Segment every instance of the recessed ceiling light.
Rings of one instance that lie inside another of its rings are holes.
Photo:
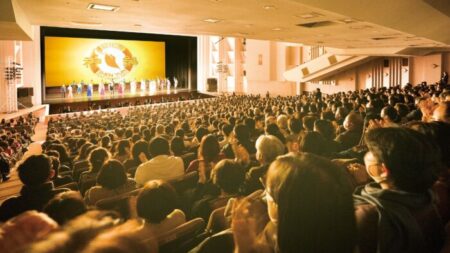
[[[312,12],[310,13],[306,13],[298,15],[295,16],[298,17],[305,19],[315,18],[321,16],[322,16],[322,15],[316,12]]]
[[[87,8],[88,9],[96,10],[107,11],[115,12],[116,11],[119,9],[119,6],[115,6],[103,4],[90,3]]]
[[[219,19],[209,18],[207,19],[202,20],[205,22],[212,23],[217,23],[221,21]]]
[[[98,22],[81,21],[72,21],[70,22],[72,25],[85,26],[102,26],[102,23]]]
[[[282,29],[278,27],[276,27],[271,30],[273,31],[281,31]]]
[[[273,10],[277,8],[273,5],[265,5],[263,8],[266,10]]]
[[[140,24],[135,24],[132,26],[138,27],[142,27],[142,25]]]

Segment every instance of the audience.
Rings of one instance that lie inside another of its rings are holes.
[[[0,208],[0,248],[7,252],[158,252],[214,252],[439,252],[450,247],[450,234],[443,229],[450,226],[449,161],[449,87],[423,84],[415,86],[380,88],[326,94],[319,91],[299,96],[279,97],[244,95],[225,95],[214,98],[132,107],[119,111],[110,110],[53,116],[48,121],[47,140],[42,144],[43,154],[30,156],[18,165],[17,171],[23,184],[20,195],[6,200]],[[30,117],[0,123],[0,165],[3,180],[8,180],[9,171],[21,157],[30,142],[36,120]]]

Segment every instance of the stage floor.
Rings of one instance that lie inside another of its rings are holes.
[[[68,103],[66,104],[81,102],[88,102],[99,101],[120,99],[133,98],[142,98],[161,95],[173,95],[181,93],[190,92],[190,90],[185,88],[181,88],[177,89],[166,90],[154,91],[148,91],[143,93],[139,92],[134,93],[126,92],[123,94],[118,94],[117,92],[113,95],[109,93],[104,95],[100,95],[96,91],[92,97],[87,97],[86,92],[79,95],[75,94],[72,98],[62,97],[62,94],[46,94],[45,96],[44,103],[49,104],[55,104]]]

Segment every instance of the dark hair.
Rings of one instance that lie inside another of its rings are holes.
[[[267,125],[265,129],[266,134],[275,136],[276,137],[283,143],[284,143],[286,142],[286,138],[284,136],[281,132],[277,124],[273,123],[271,123]]]
[[[75,191],[69,191],[58,194],[52,198],[43,209],[43,212],[47,214],[60,225],[64,225],[63,224],[79,215],[83,214],[87,211],[87,207],[80,193]]]
[[[59,154],[60,155],[59,158],[61,163],[71,162],[71,160],[68,154],[67,150],[64,145],[60,144],[52,144],[51,146],[50,144],[49,150],[56,150]]]
[[[439,147],[440,149],[442,162],[444,166],[444,171],[446,166],[446,168],[450,168],[450,150],[449,146],[450,140],[450,124],[443,122],[438,121],[430,122],[422,122],[416,121],[418,122],[412,122],[406,125],[410,128],[420,132],[426,135],[429,140],[433,140]]]
[[[302,121],[300,119],[294,118],[290,118],[289,121],[289,127],[290,131],[294,134],[299,134],[301,132],[302,128]]]
[[[286,253],[295,252],[353,252],[356,240],[356,226],[351,189],[345,176],[340,169],[328,160],[308,153],[296,154],[291,153],[277,158],[271,165],[268,172],[267,181],[268,190],[278,207],[278,244],[280,252]]]
[[[196,131],[195,135],[197,140],[200,142],[202,140],[203,136],[207,135],[209,132],[206,128],[202,127],[199,127]]]
[[[241,165],[233,160],[229,159],[224,159],[217,163],[211,172],[211,176],[213,180],[213,183],[223,190],[223,191],[227,193],[234,194],[238,193],[245,179],[245,172]]]
[[[336,132],[334,127],[332,123],[328,120],[318,119],[320,120],[316,120],[314,124],[314,130],[320,133],[325,139],[330,140],[334,140],[336,136]]]
[[[98,172],[101,168],[110,155],[108,151],[104,148],[100,147],[99,148],[95,148],[90,154],[89,156],[90,170],[92,172]]]
[[[81,146],[79,154],[76,159],[76,160],[80,161],[86,159],[88,154],[87,151],[92,145],[93,147],[93,144],[89,142],[84,143],[82,146]]]
[[[313,116],[306,116],[304,117],[303,117],[302,121],[303,123],[303,127],[306,129],[304,130],[313,131],[314,127],[314,122],[315,122],[317,118]]]
[[[179,156],[183,155],[183,153],[185,149],[185,145],[183,140],[181,137],[175,136],[177,137],[173,137],[170,144],[171,150],[175,156]]]
[[[108,189],[115,189],[123,185],[127,182],[127,175],[124,167],[122,163],[121,162],[117,160],[111,159],[106,162],[102,167],[99,172],[97,176],[97,184]]]
[[[208,134],[202,138],[199,149],[199,156],[200,156],[207,162],[212,162],[218,159],[220,151],[220,146],[216,136],[212,135],[213,134]]]
[[[109,136],[103,136],[101,140],[101,146],[105,148],[109,148],[111,143],[111,140]]]
[[[132,155],[134,162],[140,164],[139,155],[142,153],[144,153],[148,159],[149,158],[150,158],[149,150],[149,146],[148,142],[144,141],[145,140],[141,140],[135,143],[134,144],[132,148]]]
[[[222,131],[225,136],[229,136],[232,131],[233,131],[233,127],[229,124],[224,124],[221,129],[222,129]]]
[[[44,183],[49,179],[52,166],[50,158],[44,154],[38,155],[32,155],[19,165],[17,169],[18,171],[18,175],[22,183],[27,186],[38,186]]]
[[[177,206],[177,195],[175,191],[171,185],[166,182],[159,180],[153,180],[148,182],[147,182],[140,192],[137,197],[137,201],[136,206],[138,215],[146,220],[151,223],[159,223],[165,219]]]
[[[420,193],[427,191],[434,182],[435,178],[433,174],[433,169],[439,167],[440,158],[439,153],[435,146],[430,143],[425,135],[411,129],[401,128],[377,128],[368,132],[365,137],[365,140],[369,150],[379,162],[385,164],[390,173],[388,177],[392,182],[394,186],[401,190],[409,192]]]
[[[327,144],[325,139],[322,135],[317,132],[307,132],[301,139],[299,147],[300,151],[305,152],[312,153],[318,155],[325,155],[328,153],[328,149]]]
[[[126,148],[130,148],[130,141],[125,139],[123,140],[121,140],[117,145],[117,154],[120,156],[126,155]]]
[[[149,147],[149,151],[152,157],[155,157],[159,155],[170,155],[170,150],[169,143],[165,138],[159,137],[154,137],[150,142]]]
[[[381,113],[383,114],[393,122],[398,122],[398,114],[394,107],[392,106],[386,106],[382,109]]]

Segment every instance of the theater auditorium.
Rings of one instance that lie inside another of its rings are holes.
[[[450,253],[450,32],[450,0],[0,0],[0,253],[395,253]]]

